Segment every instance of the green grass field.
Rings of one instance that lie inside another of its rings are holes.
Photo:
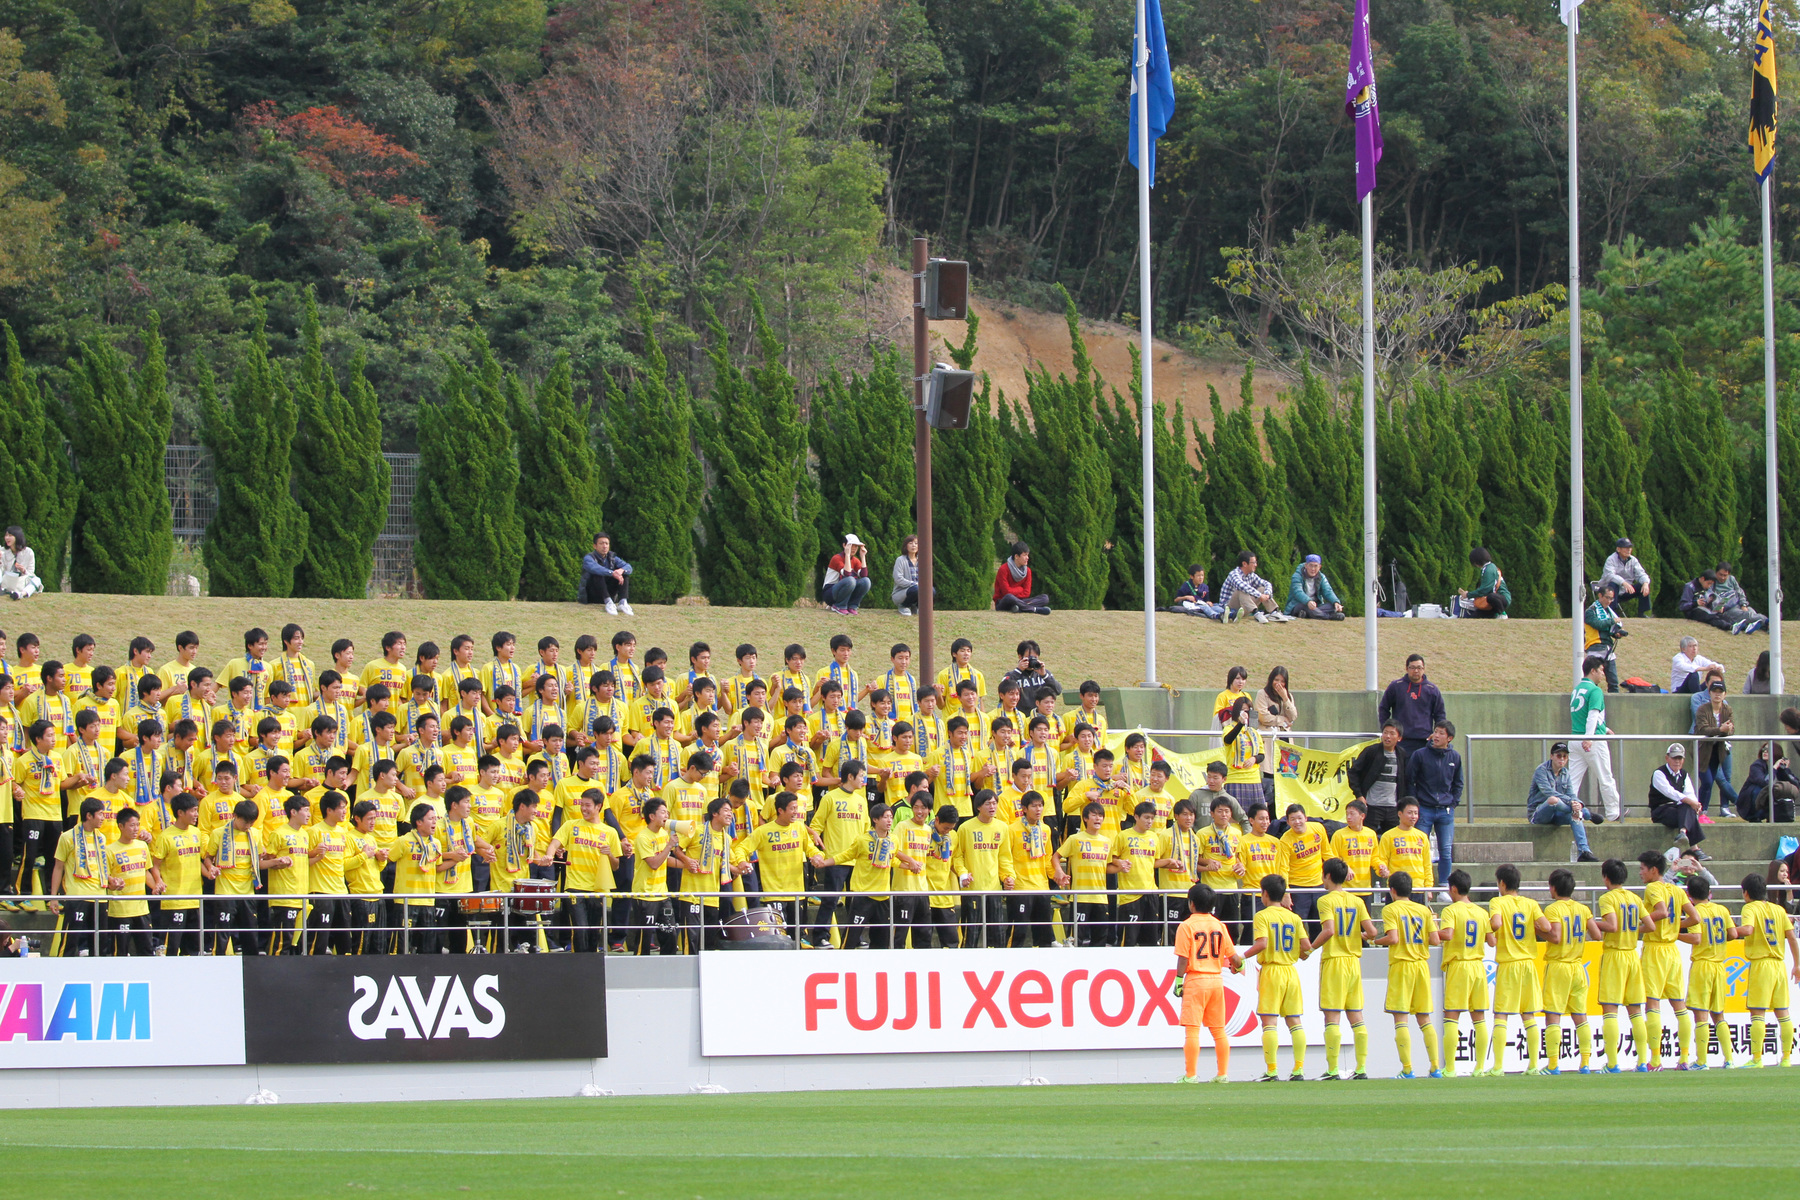
[[[728,1198],[1070,1196],[1088,1200],[1156,1194],[1247,1197],[1637,1197],[1677,1179],[1705,1194],[1800,1195],[1794,1072],[1768,1069],[1691,1075],[1267,1085],[1065,1087],[437,1103],[13,1112],[0,1116],[0,1197],[132,1194],[137,1197],[254,1196],[268,1200],[377,1193],[393,1198],[458,1195]]]

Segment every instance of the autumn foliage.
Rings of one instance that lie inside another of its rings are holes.
[[[293,147],[299,158],[335,185],[364,198],[390,191],[405,172],[426,166],[425,159],[335,106],[314,106],[282,118],[274,101],[264,100],[244,109],[239,124],[254,145],[266,133]],[[392,195],[390,203],[412,203],[408,197]]]

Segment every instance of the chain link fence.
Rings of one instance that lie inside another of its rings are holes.
[[[204,534],[218,507],[209,454],[204,446],[170,444],[165,449],[165,469],[176,543],[168,589],[171,594],[200,595],[206,590],[205,568],[200,549]],[[390,470],[387,521],[375,544],[373,572],[367,588],[369,596],[410,597],[420,595],[413,567],[414,522],[411,510],[418,472],[418,454],[384,453]]]

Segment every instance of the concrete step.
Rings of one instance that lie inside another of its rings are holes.
[[[1765,867],[1774,856],[1780,838],[1785,834],[1800,833],[1800,826],[1757,824],[1723,820],[1705,828],[1704,850],[1722,859],[1760,861]],[[1463,842],[1531,842],[1535,849],[1534,859],[1565,861],[1573,838],[1568,827],[1540,826],[1517,820],[1510,822],[1475,822],[1458,826],[1456,856],[1461,859]],[[1634,858],[1645,850],[1662,850],[1675,843],[1672,831],[1648,821],[1631,820],[1621,823],[1585,826],[1590,847],[1600,857]]]
[[[1496,864],[1534,860],[1537,856],[1536,845],[1530,841],[1485,841],[1465,840],[1459,837],[1453,845],[1453,860],[1459,864]]]

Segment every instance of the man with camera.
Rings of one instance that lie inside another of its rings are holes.
[[[1064,691],[1053,675],[1041,660],[1041,649],[1034,639],[1025,639],[1017,644],[1018,665],[1004,676],[1002,683],[1008,680],[1016,682],[1020,686],[1021,695],[1028,698],[1034,695],[1038,688],[1048,686],[1060,699]]]
[[[1605,578],[1596,587],[1593,602],[1583,615],[1587,636],[1587,653],[1604,658],[1604,677],[1608,692],[1619,692],[1615,647],[1617,640],[1628,634],[1613,606],[1617,595],[1617,585],[1609,578]]]

